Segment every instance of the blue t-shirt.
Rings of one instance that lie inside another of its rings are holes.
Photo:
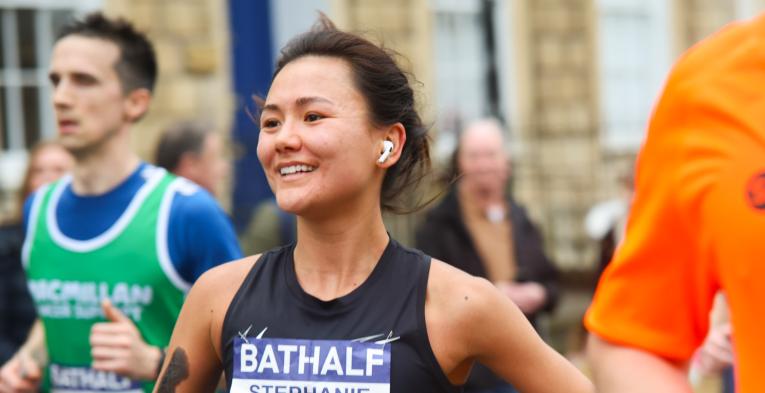
[[[167,240],[170,257],[179,275],[189,283],[193,283],[203,273],[216,265],[243,257],[235,233],[229,219],[214,199],[206,190],[189,182],[189,186],[183,188],[174,195],[169,215]],[[112,190],[100,195],[81,196],[74,193],[70,183],[63,192],[56,210],[56,218],[59,226],[64,235],[77,240],[86,240],[96,237],[111,227],[126,209],[136,193],[146,183],[145,170],[153,166],[142,162],[137,169],[126,179]],[[24,221],[26,230],[32,203],[37,194],[33,194],[24,204]]]

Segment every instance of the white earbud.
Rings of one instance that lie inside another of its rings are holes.
[[[389,155],[393,152],[394,146],[393,142],[389,141],[390,140],[387,140],[383,141],[383,151],[380,156],[378,160],[378,163],[383,163],[388,159]]]

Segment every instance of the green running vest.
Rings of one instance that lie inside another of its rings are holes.
[[[30,287],[39,317],[45,327],[49,364],[44,386],[55,392],[150,392],[154,383],[143,383],[108,372],[97,371],[90,368],[92,360],[89,338],[91,328],[94,323],[105,321],[100,303],[106,297],[134,322],[146,342],[152,346],[166,347],[189,285],[177,274],[170,259],[167,244],[167,231],[170,208],[175,191],[190,183],[166,173],[163,169],[149,166],[143,171],[147,181],[134,196],[127,208],[112,226],[97,237],[84,241],[68,238],[58,228],[55,212],[61,195],[72,179],[65,178],[40,191],[35,199],[30,215],[28,233],[23,252]]]

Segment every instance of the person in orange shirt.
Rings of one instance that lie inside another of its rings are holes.
[[[709,314],[715,293],[721,289],[727,294],[730,308],[737,388],[744,393],[765,392],[765,379],[762,374],[765,357],[765,262],[765,80],[765,18],[764,14],[752,20],[734,23],[689,50],[673,68],[650,123],[647,138],[637,161],[635,196],[628,221],[626,236],[601,280],[594,301],[585,318],[585,324],[592,334],[589,349],[598,392],[690,392],[686,371],[689,359],[702,343],[709,328]]]

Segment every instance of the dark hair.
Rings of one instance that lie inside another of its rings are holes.
[[[87,14],[83,19],[74,21],[64,26],[58,35],[57,40],[73,35],[102,39],[113,43],[119,48],[120,54],[119,59],[115,65],[115,69],[120,79],[124,94],[143,87],[153,92],[157,74],[157,64],[154,49],[146,35],[136,30],[131,23],[121,18],[109,19],[99,12]]]
[[[422,176],[430,167],[429,145],[427,131],[415,107],[414,93],[406,73],[399,68],[394,59],[398,55],[390,50],[379,46],[360,36],[338,30],[335,26],[325,15],[320,13],[319,19],[309,31],[294,38],[283,48],[274,73],[274,77],[290,62],[306,56],[322,56],[338,58],[347,62],[351,69],[356,87],[366,101],[372,123],[381,126],[390,125],[401,122],[406,131],[406,140],[399,161],[387,170],[382,186],[381,205],[383,209],[395,212],[405,211],[396,202],[406,189],[418,183]]]
[[[203,123],[194,121],[185,121],[174,124],[163,132],[157,145],[155,152],[155,164],[171,172],[175,172],[183,155],[188,153],[195,154],[201,154],[205,141],[209,135],[213,133],[213,127]]]

